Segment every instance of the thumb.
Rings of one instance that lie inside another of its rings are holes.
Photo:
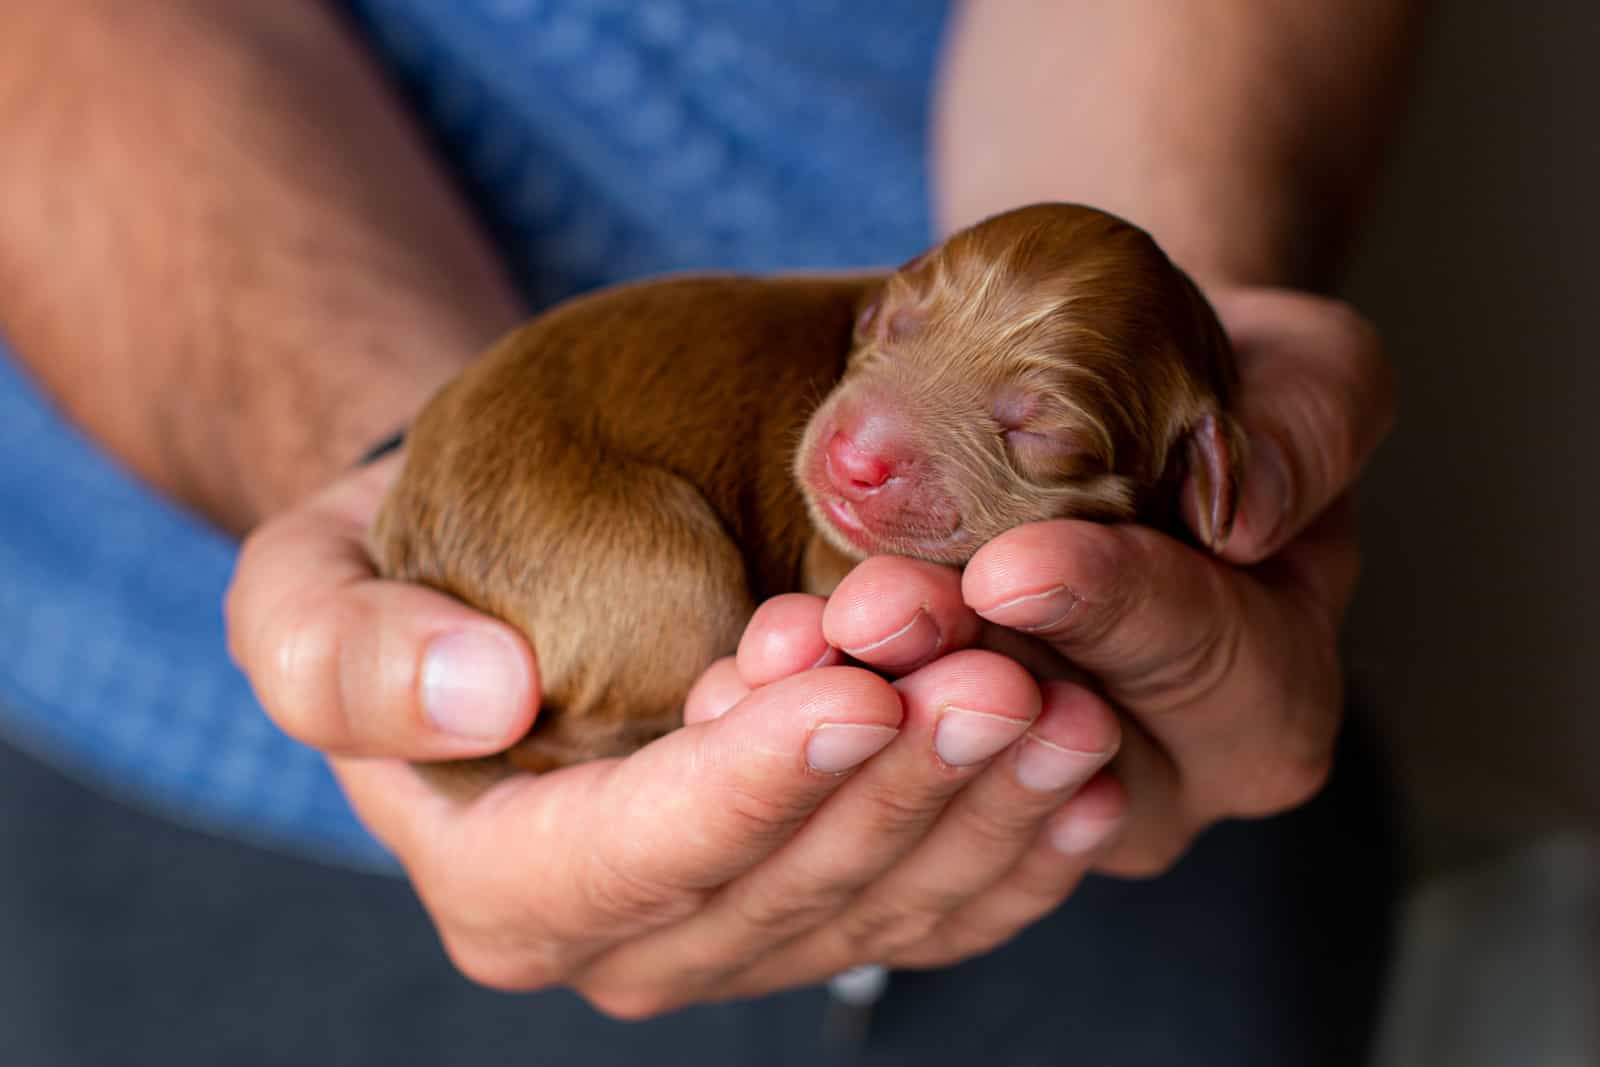
[[[307,744],[332,754],[417,760],[460,759],[503,750],[529,729],[539,702],[539,680],[532,649],[517,631],[435,590],[377,577],[365,546],[366,530],[396,469],[395,460],[385,460],[349,475],[257,528],[242,546],[224,606],[231,653],[250,680],[262,706],[284,732]]]
[[[1344,303],[1310,294],[1283,290],[1254,289],[1231,291],[1212,297],[1219,316],[1231,338],[1239,361],[1240,385],[1233,409],[1249,441],[1238,514],[1221,556],[1234,563],[1253,563],[1273,555],[1308,526],[1350,487],[1393,425],[1396,406],[1396,380],[1373,325]]]

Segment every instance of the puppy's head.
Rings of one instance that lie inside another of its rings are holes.
[[[1185,475],[1194,475],[1202,542],[1219,547],[1232,522],[1241,437],[1224,408],[1234,371],[1228,342],[1205,299],[1143,231],[1101,211],[1054,203],[1010,211],[963,231],[891,275],[863,305],[845,375],[810,420],[796,459],[796,474],[818,530],[849,556],[890,553],[961,564],[982,544],[1018,524],[1062,517],[1112,520],[1173,517]]]

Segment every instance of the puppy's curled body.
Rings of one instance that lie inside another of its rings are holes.
[[[515,331],[442,391],[409,431],[405,470],[384,504],[371,538],[382,574],[435,586],[518,627],[536,647],[544,693],[539,729],[512,753],[513,762],[536,771],[599,755],[627,752],[678,724],[684,695],[704,666],[733,648],[756,600],[801,587],[800,562],[812,529],[789,465],[807,416],[843,372],[853,320],[869,281],[705,277],[663,280],[608,289],[567,303]]]
[[[1201,539],[1215,548],[1231,522],[1242,439],[1225,409],[1235,370],[1226,338],[1202,295],[1141,230],[1101,212],[1074,205],[1034,205],[979,223],[892,274],[845,277],[686,277],[626,285],[578,298],[521,326],[439,393],[410,430],[404,470],[382,506],[369,540],[381,574],[434,586],[517,626],[533,642],[545,701],[533,732],[507,753],[512,766],[536,771],[630,751],[680,724],[683,697],[707,664],[732,651],[756,601],[792,589],[826,594],[855,560],[883,551],[960,564],[985,541],[1019,523],[1061,517],[1146,520],[1175,528],[1181,486],[1194,484]]]

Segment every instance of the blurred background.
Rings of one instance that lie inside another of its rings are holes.
[[[1414,107],[1346,294],[1382,326],[1404,384],[1400,426],[1372,468],[1363,496],[1368,568],[1346,644],[1356,678],[1387,740],[1408,816],[1413,880],[1383,1053],[1383,1067],[1600,1064],[1600,702],[1591,688],[1600,656],[1600,544],[1600,63],[1600,5],[1584,0],[1527,5],[1504,0],[1439,4]]]
[[[1413,108],[1344,292],[1382,327],[1403,382],[1402,419],[1363,485],[1366,577],[1348,629],[1347,650],[1356,686],[1385,744],[1398,783],[1409,849],[1404,921],[1378,1058],[1379,1067],[1559,1067],[1600,1064],[1600,702],[1588,689],[1600,658],[1600,544],[1600,125],[1600,0],[1459,0],[1438,5]]]

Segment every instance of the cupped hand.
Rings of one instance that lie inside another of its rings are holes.
[[[1394,381],[1372,326],[1340,302],[1284,290],[1250,289],[1211,294],[1236,349],[1242,378],[1235,408],[1250,441],[1239,516],[1219,560],[1147,528],[1062,521],[1017,528],[980,549],[961,578],[962,596],[985,620],[1034,635],[1092,677],[1129,724],[1115,771],[1128,789],[1132,808],[1125,828],[1098,866],[1111,873],[1146,876],[1168,869],[1202,828],[1224,817],[1272,815],[1305,801],[1325,782],[1343,713],[1338,631],[1360,567],[1350,500],[1353,483],[1394,422]]]
[[[1168,870],[1202,830],[1222,818],[1272,815],[1296,806],[1318,791],[1328,773],[1343,710],[1338,631],[1360,567],[1349,500],[1354,481],[1394,421],[1394,382],[1373,327],[1344,304],[1303,293],[1264,288],[1210,294],[1239,356],[1241,380],[1234,407],[1251,441],[1239,514],[1219,559],[1147,527],[1059,521],[1020,526],[981,548],[962,573],[903,560],[875,559],[860,566],[829,600],[830,638],[852,649],[850,627],[897,603],[910,628],[871,651],[879,660],[904,665],[917,634],[940,633],[946,649],[965,647],[976,640],[1018,658],[1039,676],[1085,679],[1123,718],[1122,747],[1110,771],[1126,790],[1127,816],[1118,823],[1101,818],[1113,810],[1111,791],[1089,790],[1102,804],[1087,817],[1066,806],[1055,832],[1091,840],[1116,832],[1095,865],[1107,873],[1144,877]],[[967,611],[990,624],[980,636]]]
[[[979,625],[942,568],[884,560],[898,579],[888,596],[872,595],[877,565],[860,568],[840,591],[868,602],[830,622],[823,601],[797,595],[768,602],[749,626],[737,657],[712,667],[689,698],[688,726],[628,757],[508,779],[469,799],[436,790],[410,761],[471,756],[501,749],[532,723],[538,696],[534,657],[515,633],[442,595],[376,578],[363,548],[364,533],[395,468],[393,459],[357,473],[263,526],[245,543],[227,605],[231,646],[269,713],[289,734],[326,751],[359,816],[404,864],[456,964],[473,979],[503,989],[570,985],[607,1013],[635,1018],[689,1003],[811,983],[860,962],[936,965],[989,949],[1059,903],[1084,872],[1126,805],[1116,781],[1098,774],[1118,747],[1118,723],[1106,703],[1084,687],[1058,681],[1041,686],[1009,659],[986,651],[951,651],[971,642]],[[840,646],[894,680],[841,664]]]
[[[1300,294],[1255,290],[1213,296],[1241,357],[1239,412],[1253,443],[1239,519],[1219,561],[1146,528],[1057,521],[1016,529],[983,548],[964,573],[903,560],[868,560],[827,601],[784,596],[758,611],[735,658],[713,666],[690,697],[687,727],[628,758],[509,780],[469,802],[439,794],[406,761],[492,753],[522,733],[535,716],[538,677],[530,650],[513,632],[441,595],[375,578],[361,540],[394,465],[364,470],[261,528],[246,544],[227,606],[233,650],[282,728],[329,753],[358,813],[404,862],[458,966],[486,985],[522,989],[569,984],[607,1012],[634,1018],[689,1003],[803,984],[865,961],[934,966],[987,950],[1055,907],[1090,866],[1130,875],[1162,871],[1215,819],[1280,811],[1308,797],[1324,779],[1341,714],[1337,632],[1357,571],[1347,491],[1393,419],[1392,381],[1371,328],[1343,306]],[[979,639],[982,620],[1033,635],[1095,680],[1036,682],[1006,656],[965,649]],[[839,648],[897,681],[840,666]]]

